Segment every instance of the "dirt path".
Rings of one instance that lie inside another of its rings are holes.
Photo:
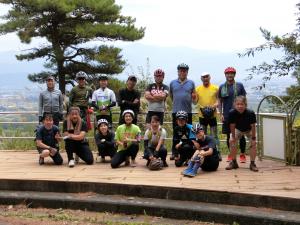
[[[89,212],[85,211],[77,210],[51,209],[39,208],[35,209],[29,208],[23,205],[11,206],[13,205],[8,206],[0,205],[0,225],[92,225],[96,224],[105,225],[146,225],[150,224],[171,225],[208,225],[210,224],[219,225],[214,223],[207,223],[195,221],[183,220],[177,220],[169,219],[158,217],[153,217],[145,215],[142,216],[106,213]]]

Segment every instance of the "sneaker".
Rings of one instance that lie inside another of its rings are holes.
[[[44,158],[40,156],[39,157],[39,165],[43,165],[44,163]]]
[[[245,154],[240,154],[240,163],[246,163],[246,158]]]
[[[231,162],[232,161],[232,157],[229,155],[228,154],[227,161],[227,162]]]
[[[79,157],[76,153],[75,156],[75,163],[77,163],[78,165],[79,161]]]
[[[163,161],[163,167],[168,167],[168,165],[166,161]]]
[[[75,161],[73,159],[69,161],[68,166],[71,168],[75,166]]]
[[[237,163],[234,159],[234,161],[232,160],[226,168],[226,170],[230,170],[239,168],[238,164]]]
[[[170,158],[170,160],[175,160],[175,156],[173,155],[171,155]]]
[[[130,165],[130,161],[129,157],[126,157],[125,162],[125,166],[129,166]]]
[[[258,172],[259,171],[255,163],[250,163],[250,170],[256,172]]]
[[[134,160],[136,159],[132,159],[131,161],[131,165],[129,166],[134,167],[138,166],[137,165],[136,161]]]

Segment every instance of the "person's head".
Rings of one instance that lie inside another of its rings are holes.
[[[52,128],[53,124],[53,115],[48,113],[46,113],[45,115],[44,113],[43,119],[43,123],[46,129],[48,129],[48,130]]]
[[[123,119],[126,125],[131,125],[135,115],[133,111],[131,110],[124,110],[124,112],[122,114]]]
[[[133,90],[137,82],[137,80],[136,76],[132,75],[128,77],[126,84],[127,85],[127,89],[132,90]]]
[[[105,119],[99,119],[97,123],[97,127],[99,132],[103,134],[106,134],[108,131],[108,121]]]
[[[48,76],[46,79],[47,88],[50,89],[54,89],[55,85],[55,80],[53,76]]]
[[[106,88],[108,84],[108,76],[104,74],[102,74],[101,76],[100,74],[99,81],[100,88]]]
[[[154,71],[154,75],[155,83],[159,84],[163,84],[162,83],[164,79],[165,73],[162,69],[158,69]]]
[[[160,124],[160,119],[157,115],[153,115],[151,118],[151,125],[152,129],[158,129],[158,128]]]
[[[77,122],[80,118],[80,108],[78,107],[71,107],[69,110],[69,117],[72,122],[77,123]]]
[[[247,107],[247,100],[245,96],[237,96],[234,101],[234,107],[239,113],[243,113]]]
[[[187,124],[187,120],[188,116],[187,112],[183,111],[178,111],[176,114],[176,122],[178,126],[182,127],[186,125]]]
[[[177,66],[178,74],[178,78],[182,81],[186,80],[187,78],[189,67],[187,64],[183,63],[182,63]]]
[[[85,84],[87,76],[85,72],[81,71],[79,71],[76,75],[76,79],[80,87],[86,86],[85,85]]]
[[[232,67],[227,67],[224,72],[226,79],[227,82],[233,82],[235,78],[236,73],[236,69]]]
[[[210,80],[211,78],[209,73],[207,72],[203,72],[201,75],[201,80],[204,86],[208,86],[210,84]]]
[[[205,135],[204,129],[202,125],[198,123],[193,126],[193,131],[196,135],[197,139],[203,139]]]

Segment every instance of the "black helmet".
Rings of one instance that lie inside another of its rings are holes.
[[[101,74],[98,79],[101,80],[108,80],[108,76],[105,74]]]
[[[87,78],[87,74],[85,72],[81,71],[80,71],[76,73],[76,79],[82,78],[86,79]]]
[[[158,158],[155,158],[151,160],[148,166],[149,169],[152,170],[158,170],[162,169],[163,165],[163,164],[162,160]]]
[[[187,64],[183,63],[182,63],[177,66],[177,70],[182,69],[189,70],[189,66]]]
[[[176,119],[183,119],[187,120],[188,116],[187,112],[180,110],[182,111],[178,111],[176,114]]]
[[[205,108],[200,108],[200,110],[204,118],[212,118],[214,114],[215,109],[211,107],[203,107]]]

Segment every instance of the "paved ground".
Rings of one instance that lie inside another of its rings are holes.
[[[259,194],[275,196],[282,196],[296,198],[300,198],[300,167],[285,166],[282,162],[278,162],[269,160],[257,161],[257,165],[261,171],[255,173],[249,170],[249,164],[240,164],[239,170],[227,171],[225,169],[227,163],[222,160],[218,171],[209,173],[205,172],[200,172],[198,176],[194,178],[186,178],[179,174],[184,168],[176,168],[173,161],[169,162],[169,167],[159,171],[149,171],[145,166],[145,161],[138,157],[138,166],[134,168],[130,167],[123,167],[112,170],[109,163],[99,163],[89,166],[81,163],[72,168],[67,167],[66,153],[62,153],[65,163],[61,166],[55,166],[51,164],[51,159],[47,160],[45,165],[41,166],[38,165],[38,155],[36,151],[19,152],[9,151],[0,151],[1,164],[0,165],[0,179],[24,179],[28,180],[32,179],[47,180],[70,181],[98,182],[117,183],[141,185],[171,186],[172,187],[189,188],[226,191],[233,192]],[[250,162],[248,156],[246,161]]]

